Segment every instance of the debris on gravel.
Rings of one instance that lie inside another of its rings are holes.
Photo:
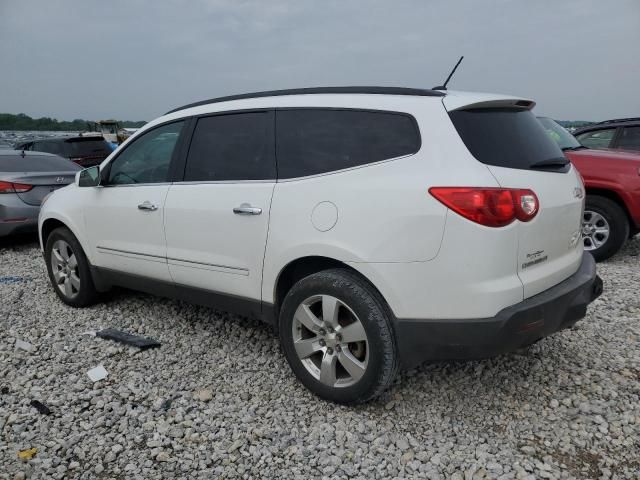
[[[58,300],[48,281],[44,263],[36,242],[22,241],[0,245],[0,279],[31,279],[27,281],[0,281],[0,479],[125,478],[145,479],[276,478],[377,478],[526,479],[549,478],[578,479],[640,479],[640,235],[610,260],[597,266],[606,289],[577,326],[515,353],[484,361],[425,365],[401,374],[390,390],[371,403],[349,408],[321,401],[297,382],[280,352],[277,339],[267,325],[214,310],[124,290],[113,291],[101,304],[85,309],[72,309]],[[96,326],[106,326],[158,340],[164,346],[146,351],[81,333],[96,330]],[[109,375],[94,384],[85,373],[96,365],[103,365]],[[36,398],[52,412],[41,416],[30,404]],[[21,341],[35,346],[32,352],[17,347]]]

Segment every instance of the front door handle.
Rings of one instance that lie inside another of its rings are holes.
[[[243,215],[259,215],[262,213],[262,209],[257,207],[254,207],[247,203],[243,203],[238,207],[233,208],[233,212],[236,214]]]
[[[157,206],[147,201],[144,202],[138,205],[138,209],[140,210],[147,211],[155,211],[159,208]]]

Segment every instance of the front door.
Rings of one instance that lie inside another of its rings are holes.
[[[165,281],[171,281],[167,265],[163,219],[165,202],[169,188],[169,168],[173,158],[177,155],[176,146],[185,122],[180,121],[154,128],[134,140],[105,167],[101,186],[92,188],[87,194],[84,209],[85,221],[94,259],[95,266]]]
[[[269,220],[270,206],[276,175],[273,142],[273,113],[269,111],[222,114],[199,118],[195,126],[186,161],[184,181],[175,183],[170,187],[165,206],[165,227],[169,270],[176,284],[257,300],[261,299],[262,270]]]

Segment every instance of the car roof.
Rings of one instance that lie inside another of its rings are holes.
[[[49,137],[38,137],[32,138],[28,140],[24,140],[17,143],[17,145],[22,145],[33,142],[38,141],[68,142],[78,141],[95,140],[104,140],[104,137],[101,135],[93,135],[90,134],[86,135],[75,135],[71,136]]]
[[[630,118],[626,118],[612,119],[599,122],[595,125],[607,124],[612,123],[640,123],[640,117],[632,117]]]
[[[640,126],[640,117],[638,118],[629,118],[613,119],[600,122],[590,125],[576,129],[573,135],[587,132],[600,130],[604,129],[615,128],[623,126]]]
[[[398,87],[366,86],[344,86],[342,87],[316,87],[265,91],[220,97],[192,103],[173,109],[165,114],[166,115],[190,108],[205,105],[236,100],[267,97],[291,95],[324,94],[369,94],[392,95],[427,96],[434,97],[441,97],[446,96],[444,92],[437,90],[416,88]]]

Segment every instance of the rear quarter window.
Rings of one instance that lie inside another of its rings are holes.
[[[410,115],[401,113],[373,111],[326,109],[292,109],[276,111],[276,153],[278,169],[278,177],[283,179],[301,177],[330,172],[413,154],[420,150],[420,136],[416,122]]]
[[[487,108],[454,111],[449,113],[451,119],[457,131],[467,148],[476,159],[484,164],[501,167],[520,169],[530,169],[535,163],[558,159],[565,159],[563,153],[558,146],[547,134],[532,112],[527,110],[508,108]]]

